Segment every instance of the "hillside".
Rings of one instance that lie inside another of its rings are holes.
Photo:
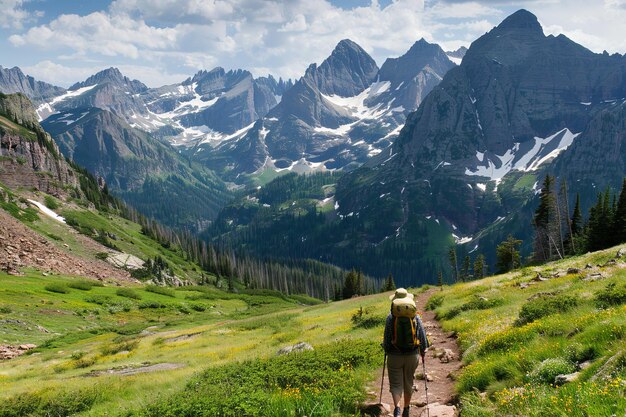
[[[90,285],[81,278],[42,275],[34,270],[21,277],[0,274],[0,321],[3,331],[3,343],[18,344],[34,343],[40,346],[19,358],[0,362],[1,415],[42,415],[40,410],[54,408],[64,415],[129,415],[190,416],[204,413],[255,416],[280,416],[284,411],[306,416],[314,408],[322,415],[353,415],[358,402],[366,400],[366,389],[380,373],[382,355],[378,343],[388,302],[387,293],[326,304],[305,306],[315,300],[256,291],[233,294],[196,286],[172,289],[135,285],[121,287]],[[538,267],[529,268],[435,291],[427,305],[435,310],[446,331],[456,336],[463,352],[464,368],[454,374],[463,416],[544,416],[568,410],[571,416],[621,415],[626,410],[624,353],[626,289],[623,258],[614,259],[619,247]],[[276,357],[278,349],[299,342],[309,342],[315,351]],[[558,374],[576,374],[577,380],[558,386],[551,385]],[[430,350],[426,367],[437,375],[437,350]],[[362,308],[360,319],[351,318]]]
[[[626,248],[622,246],[537,267],[529,267],[478,281],[452,286],[430,299],[429,306],[434,309],[446,330],[456,334],[463,353],[464,368],[455,378],[464,416],[600,416],[623,415],[626,411],[626,354],[624,350],[626,334],[626,264],[624,260]]]

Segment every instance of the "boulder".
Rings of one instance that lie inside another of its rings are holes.
[[[621,258],[625,256],[626,256],[626,248],[620,248],[617,253],[616,256],[616,258]]]
[[[291,346],[287,346],[280,349],[277,354],[280,355],[284,355],[294,353],[296,352],[311,351],[315,349],[309,344],[305,342],[301,342]]]
[[[386,415],[391,412],[391,405],[386,403],[381,403],[367,402],[360,406],[361,415],[365,416],[369,416],[376,417]]]
[[[566,374],[561,374],[556,376],[555,379],[555,385],[562,385],[568,383],[573,382],[577,380],[579,376],[579,372],[574,372],[576,373]]]

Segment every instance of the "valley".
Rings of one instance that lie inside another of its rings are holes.
[[[382,339],[391,293],[402,286],[414,294],[430,345],[424,365],[414,375],[412,402],[402,417],[618,417],[626,411],[626,53],[596,52],[599,44],[619,45],[604,36],[584,35],[595,26],[572,17],[579,4],[561,10],[567,21],[547,14],[553,3],[533,3],[538,14],[500,2],[425,1],[418,14],[403,0],[365,4],[328,0],[304,4],[273,2],[153,2],[110,0],[76,6],[14,1],[0,18],[0,32],[12,52],[10,68],[0,67],[0,417],[35,416],[224,416],[289,417],[394,415],[388,375],[384,379]],[[604,1],[605,20],[626,12],[621,4]],[[61,80],[62,87],[32,77],[33,70],[45,80]],[[92,34],[111,39],[101,45]],[[319,26],[322,15],[334,23]]]

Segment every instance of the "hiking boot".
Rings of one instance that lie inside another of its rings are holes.
[[[394,408],[393,417],[401,417],[401,410],[399,406],[397,406]]]
[[[409,412],[410,408],[408,407],[404,407],[402,414],[402,417],[409,417]]]

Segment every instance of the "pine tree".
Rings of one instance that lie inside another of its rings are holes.
[[[521,245],[522,241],[514,238],[512,235],[509,235],[506,240],[496,247],[496,252],[498,272],[502,273],[507,272],[520,266],[521,266],[521,259],[518,247]]]
[[[469,277],[470,268],[470,264],[471,260],[469,255],[466,255],[464,259],[463,266],[461,272],[461,281],[465,282]]]
[[[614,244],[626,242],[626,178],[624,178],[616,209],[614,215],[613,229],[614,231]]]
[[[396,287],[395,282],[391,273],[389,273],[386,280],[385,284],[383,287],[383,291],[392,291],[396,289]]]
[[[583,230],[583,221],[581,209],[580,204],[580,194],[577,194],[576,201],[571,221],[571,234],[573,238],[571,242],[572,244],[572,249],[575,254],[577,249],[575,245],[577,235],[580,236]]]
[[[473,269],[473,273],[474,279],[480,279],[484,277],[485,263],[485,259],[484,255],[480,254],[476,257],[476,258],[474,262]]]
[[[533,225],[535,229],[534,256],[536,261],[543,262],[553,259],[557,254],[561,258],[560,247],[560,222],[558,218],[558,212],[557,199],[554,190],[554,177],[547,175],[545,179],[541,190],[540,203],[535,213],[533,221]]]
[[[439,270],[438,273],[437,285],[439,286],[441,291],[443,291],[443,274],[441,270]]]
[[[357,275],[355,270],[351,270],[351,271],[347,273],[345,277],[343,289],[342,294],[343,299],[349,299],[356,295],[357,295]]]
[[[449,252],[449,259],[452,271],[453,277],[453,282],[457,282],[459,277],[458,264],[457,259],[456,248],[454,245],[450,247]]]

